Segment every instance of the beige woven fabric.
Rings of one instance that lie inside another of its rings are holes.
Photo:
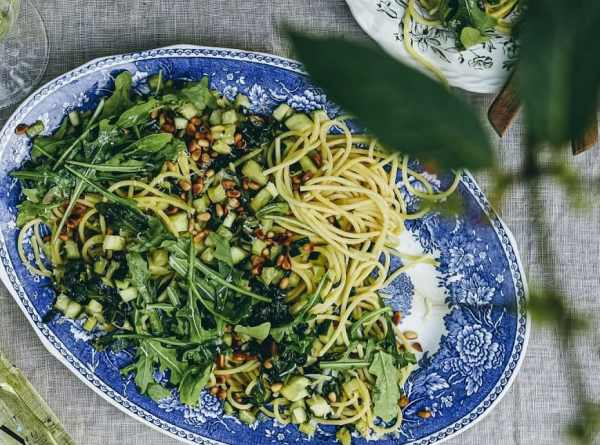
[[[232,47],[289,56],[289,49],[279,31],[280,24],[286,23],[307,31],[365,38],[342,0],[35,0],[47,26],[51,49],[46,81],[96,57],[181,43]],[[70,373],[46,351],[5,289],[0,286],[0,348],[28,377],[55,411],[77,443],[84,445],[171,445],[177,442],[135,421],[107,403]],[[550,330],[534,330],[524,365],[514,385],[494,411],[470,430],[446,443],[456,445],[554,445],[567,442],[561,431],[566,425],[574,399],[564,371],[564,361]],[[600,210],[596,208],[579,215],[564,202],[564,196],[555,185],[549,184],[544,189],[545,209],[553,231],[545,235],[554,242],[559,254],[557,269],[562,272],[562,284],[575,303],[591,316],[600,319],[600,233]],[[531,214],[526,205],[524,189],[517,188],[509,193],[502,212],[504,220],[513,231],[528,275],[539,279],[539,262],[532,237]],[[583,337],[578,345],[591,390],[600,398],[598,345]],[[515,169],[520,159],[520,140],[524,131],[520,121],[503,140],[498,142],[498,159],[503,166]],[[600,148],[574,159],[565,152],[565,162],[572,163],[588,177],[600,173]],[[490,97],[470,97],[483,114],[490,102]],[[0,112],[0,125],[8,116],[8,112]],[[481,178],[482,187],[486,188],[485,178]]]

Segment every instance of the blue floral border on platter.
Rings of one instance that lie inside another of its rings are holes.
[[[437,443],[471,426],[498,401],[510,385],[524,356],[529,330],[529,320],[522,311],[527,293],[525,281],[512,236],[493,210],[470,174],[464,173],[461,179],[461,185],[467,193],[474,197],[478,205],[489,220],[501,244],[508,262],[518,306],[517,328],[512,350],[500,378],[479,405],[461,419],[448,426],[425,437],[408,442],[421,445]],[[4,267],[4,281],[26,315],[40,337],[49,350],[87,384],[112,403],[127,413],[144,421],[153,426],[178,438],[202,444],[212,444],[221,443],[186,430],[163,420],[136,405],[104,383],[89,369],[89,365],[81,362],[42,321],[40,316],[25,293],[22,285],[18,278],[6,248],[3,233],[0,245],[0,260]],[[182,46],[166,48],[99,59],[91,62],[58,78],[40,89],[24,102],[11,118],[0,134],[0,142],[4,139],[8,131],[21,121],[39,101],[49,96],[63,86],[99,69],[104,69],[130,63],[165,57],[174,58],[197,57],[236,60],[278,67],[301,75],[305,74],[300,63],[290,60],[265,54],[226,49]]]

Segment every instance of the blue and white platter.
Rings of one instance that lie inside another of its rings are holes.
[[[16,206],[21,199],[19,185],[8,175],[29,157],[30,143],[26,138],[15,135],[16,125],[42,120],[49,131],[56,128],[67,113],[76,108],[90,109],[111,90],[115,74],[123,70],[131,71],[140,91],[144,91],[145,79],[161,70],[170,79],[195,79],[208,75],[212,86],[231,98],[239,92],[249,96],[255,112],[268,113],[278,104],[284,102],[299,110],[326,109],[331,115],[340,112],[311,81],[298,62],[270,55],[236,50],[190,46],[178,46],[98,59],[59,77],[38,90],[17,109],[0,133],[0,276],[47,349],[78,377],[110,403],[140,421],[181,440],[199,444],[335,444],[334,430],[319,429],[314,439],[309,439],[291,425],[282,425],[267,419],[249,427],[224,413],[219,400],[207,393],[202,394],[199,407],[191,409],[179,403],[176,393],[158,403],[140,394],[131,377],[123,377],[119,369],[133,359],[128,352],[96,352],[88,342],[90,336],[77,321],[55,318],[46,323],[42,320],[51,307],[54,296],[48,281],[30,275],[21,262],[17,250]],[[401,275],[385,292],[387,303],[403,313],[402,329],[418,331],[423,351],[419,356],[418,368],[412,373],[404,388],[411,402],[404,412],[405,422],[401,432],[380,440],[379,444],[434,444],[464,431],[488,413],[508,390],[524,357],[529,331],[529,321],[524,309],[527,293],[526,283],[513,237],[495,213],[471,175],[463,172],[458,192],[465,211],[458,218],[432,214],[408,223],[402,241],[402,251],[415,254],[428,253],[437,259],[436,265],[420,264]],[[409,205],[418,206],[417,199],[406,194]],[[433,183],[443,189],[444,181],[431,177]],[[427,410],[431,415],[426,420],[417,414]],[[353,444],[365,444],[365,439],[355,438]]]

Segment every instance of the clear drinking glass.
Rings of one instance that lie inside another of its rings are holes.
[[[44,24],[39,13],[30,0],[0,0],[0,109],[13,104],[26,97],[39,82],[46,69],[48,58],[48,42]]]

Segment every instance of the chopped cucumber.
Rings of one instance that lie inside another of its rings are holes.
[[[282,103],[275,108],[272,114],[274,118],[278,121],[282,121],[293,113],[293,109],[288,105],[284,103]]]
[[[223,111],[218,109],[212,112],[209,118],[209,123],[214,126],[219,125],[221,124]]]
[[[68,239],[70,240],[65,241],[65,244],[64,244],[66,255],[68,259],[77,259],[81,257],[77,243],[75,241]]]
[[[223,225],[222,225],[216,230],[216,234],[229,241],[233,238],[233,234],[228,228]]]
[[[138,295],[138,290],[134,287],[128,287],[130,288],[120,290],[119,293],[123,301],[127,303],[136,299]]]
[[[219,182],[219,184],[213,187],[209,188],[208,192],[207,193],[210,200],[214,203],[219,203],[224,201],[227,197],[226,192],[223,186]]]
[[[307,404],[312,413],[317,417],[323,418],[327,415],[331,413],[331,407],[323,397],[318,395],[314,395],[307,400]]]
[[[124,237],[119,236],[115,235],[106,235],[103,241],[103,249],[108,250],[119,251],[124,250],[126,242]]]
[[[103,275],[105,271],[108,264],[108,261],[103,257],[101,257],[95,261],[94,266],[94,272],[99,275]]]
[[[302,132],[312,128],[314,124],[312,120],[306,115],[301,113],[297,113],[286,119],[285,124],[287,128],[293,131],[298,131]]]
[[[315,121],[325,121],[329,120],[329,116],[327,114],[324,110],[314,110],[311,114],[312,120]]]
[[[212,147],[213,151],[214,151],[220,154],[230,154],[232,150],[231,146],[226,143],[222,140],[220,140],[215,143],[214,143]]]
[[[251,107],[251,103],[248,97],[242,94],[238,94],[235,99],[235,106],[239,108],[240,107],[249,108]]]
[[[254,414],[250,411],[246,410],[243,410],[239,412],[239,420],[249,425],[251,425],[255,423],[256,422],[256,418]]]
[[[229,228],[231,228],[237,216],[236,213],[233,212],[229,212],[225,218],[223,222],[223,226]]]
[[[188,119],[181,117],[177,117],[174,119],[175,127],[178,130],[182,130],[186,128],[188,124]]]
[[[270,202],[274,197],[271,188],[269,185],[270,183],[262,189],[251,199],[250,206],[256,213],[258,211]]]
[[[260,164],[254,160],[248,160],[242,168],[242,174],[246,177],[262,186],[266,185],[268,181],[268,177],[264,175],[263,170]]]
[[[64,294],[59,294],[54,304],[54,308],[59,311],[63,313],[65,313],[69,304],[71,300],[68,296]]]
[[[310,384],[310,380],[308,378],[299,376],[295,376],[290,379],[286,385],[284,385],[280,392],[286,399],[292,402],[296,402],[305,398],[309,395],[307,389]]]
[[[198,112],[197,108],[191,103],[184,103],[179,109],[179,113],[184,117],[189,120],[196,116]]]
[[[274,244],[271,249],[269,258],[273,261],[275,261],[277,257],[281,254],[283,250],[283,246],[278,244]]]
[[[78,303],[74,301],[70,301],[65,311],[64,310],[64,315],[68,318],[72,319],[76,319],[81,313],[83,308],[82,308],[81,304]]]
[[[211,135],[214,140],[218,140],[219,139],[223,136],[225,129],[226,128],[222,125],[216,125],[212,127],[211,126],[210,132],[211,130]]]
[[[126,279],[122,280],[114,280],[115,286],[119,289],[125,289],[129,287],[130,287],[130,281]]]
[[[277,197],[279,194],[279,192],[276,187],[272,182],[268,182],[266,186],[267,190],[270,192],[273,198]]]
[[[252,254],[257,256],[261,255],[263,251],[267,246],[266,242],[257,238],[252,242]]]
[[[301,158],[299,162],[303,170],[304,171],[308,171],[314,173],[316,173],[318,170],[317,166],[314,163],[308,156],[305,156]]]
[[[316,432],[317,423],[310,421],[302,424],[298,427],[301,432],[305,434],[310,438],[313,438]]]
[[[103,305],[99,302],[93,299],[87,304],[86,308],[88,313],[93,314],[98,314],[102,313],[103,309]]]
[[[166,249],[157,249],[153,251],[152,250],[150,257],[150,263],[155,265],[158,266],[167,266],[169,257],[168,252]]]
[[[222,124],[234,124],[237,122],[238,118],[237,114],[235,110],[227,110],[229,111],[225,111],[222,115]]]
[[[80,120],[79,113],[76,111],[72,111],[74,112],[70,112],[68,115],[69,120],[72,126],[75,127],[79,126],[80,122]]]
[[[232,261],[234,265],[239,263],[244,260],[247,256],[248,255],[246,251],[236,246],[232,246],[230,250]]]
[[[180,212],[174,215],[169,216],[169,221],[170,220],[174,228],[178,232],[188,232],[188,214],[184,212]]]
[[[88,332],[93,330],[96,326],[98,322],[98,321],[95,317],[91,316],[93,317],[88,317],[88,319],[84,322],[83,327]]]
[[[206,248],[202,253],[200,257],[201,260],[205,263],[209,264],[213,262],[214,260],[214,249],[210,248]]]
[[[297,402],[292,405],[290,409],[291,413],[291,419],[293,424],[302,424],[306,422],[308,418],[303,402]]]
[[[210,204],[210,200],[209,200],[208,196],[204,195],[203,196],[194,200],[193,200],[192,204],[194,208],[198,213],[202,213],[206,211],[208,208]]]
[[[341,445],[351,445],[352,441],[352,438],[350,432],[347,428],[342,428],[338,430],[336,434],[336,438],[340,444]]]

